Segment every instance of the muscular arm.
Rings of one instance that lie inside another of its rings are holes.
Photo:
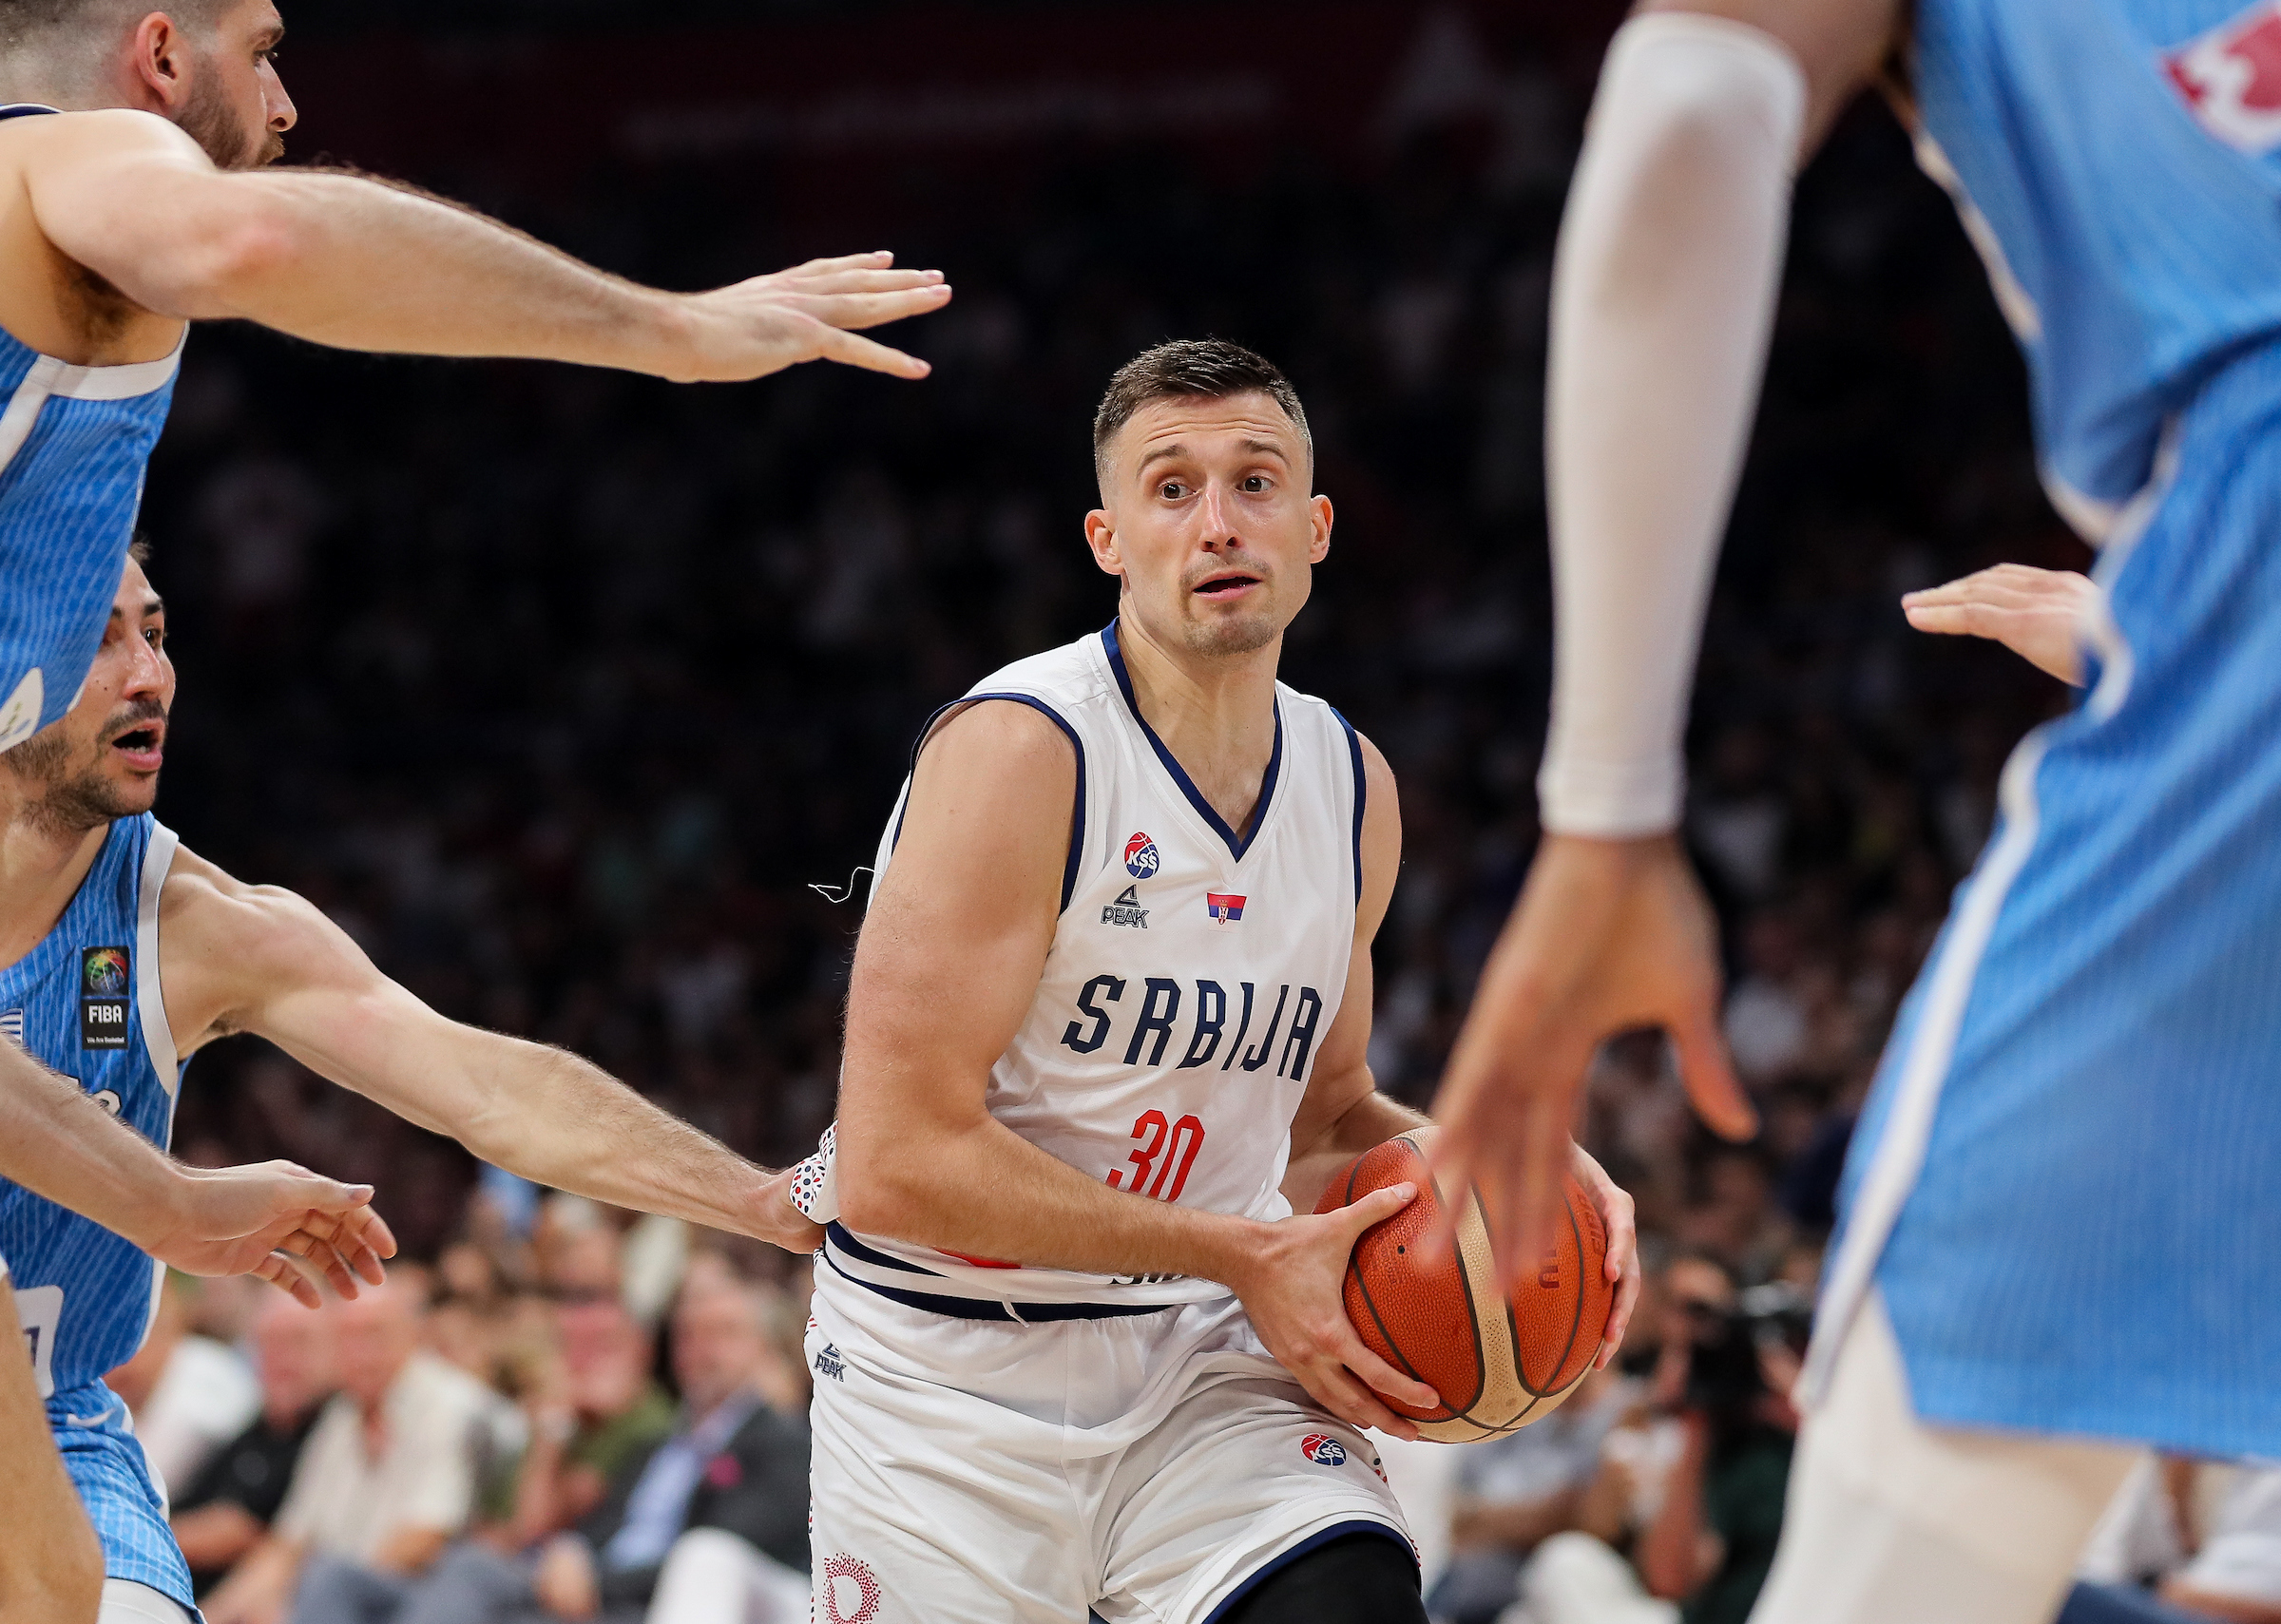
[[[1423,1115],[1378,1092],[1367,1060],[1375,993],[1371,946],[1390,903],[1400,866],[1401,831],[1397,787],[1390,769],[1374,744],[1363,740],[1367,794],[1363,837],[1365,890],[1358,908],[1350,970],[1337,1015],[1322,1043],[1291,1132],[1291,1156],[1281,1189],[1295,1212],[1312,1212],[1333,1172],[1363,1151],[1428,1121]]]
[[[781,1196],[780,1182],[587,1062],[561,1050],[450,1022],[378,971],[350,938],[303,899],[277,888],[246,886],[187,850],[179,852],[162,897],[163,982],[170,1022],[185,1053],[217,1037],[242,1030],[266,1038],[316,1071],[426,1128],[453,1137],[485,1160],[553,1188],[805,1249],[814,1232]]]
[[[837,1133],[839,1211],[853,1229],[944,1250],[1100,1274],[1167,1273],[1218,1280],[1241,1296],[1264,1343],[1320,1401],[1349,1421],[1414,1435],[1354,1378],[1422,1407],[1434,1402],[1427,1389],[1369,1354],[1347,1323],[1335,1289],[1354,1236],[1408,1201],[1399,1189],[1333,1214],[1265,1224],[1117,1191],[1039,1149],[996,1120],[986,1106],[987,1076],[1029,1010],[1054,933],[1070,828],[1066,809],[1073,805],[1075,755],[1053,724],[1024,706],[986,702],[946,723],[920,757],[905,812],[900,843],[872,900],[854,960]],[[1351,1056],[1367,1041],[1367,1001],[1340,1071],[1349,1091],[1369,1082]],[[1324,1103],[1310,1133],[1318,1139],[1345,1114]],[[1383,911],[1391,873],[1365,876]]]
[[[19,1333],[12,1292],[0,1270],[0,1334],[10,1346],[0,1347],[0,1459],[9,1464],[0,1474],[0,1525],[9,1532],[0,1540],[0,1617],[28,1624],[87,1624],[96,1617],[104,1577],[103,1553],[54,1445]]]
[[[155,315],[195,319],[245,318],[312,341],[348,349],[464,356],[523,356],[624,369],[681,381],[753,378],[808,359],[827,358],[917,377],[926,365],[849,332],[937,308],[949,296],[936,273],[892,270],[885,255],[826,262],[698,296],[662,294],[604,274],[478,214],[405,187],[356,175],[305,170],[220,172],[183,133],[157,117],[122,109],[55,120],[26,157],[25,180],[39,228],[55,249]]]

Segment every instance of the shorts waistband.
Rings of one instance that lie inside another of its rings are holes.
[[[967,1298],[885,1287],[860,1278],[841,1268],[832,1253],[842,1249],[853,1258],[909,1268],[865,1246],[835,1221],[828,1224],[824,1259],[840,1277],[892,1301],[924,1311],[969,1321],[1030,1324],[1135,1317],[1162,1312],[1176,1304],[1014,1303],[1003,1300]]]

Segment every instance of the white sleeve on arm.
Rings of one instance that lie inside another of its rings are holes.
[[[1555,679],[1551,724],[1540,784],[1543,826],[1554,832],[1619,839],[1665,832],[1677,826],[1684,793],[1683,733],[1706,597],[1750,430],[1777,295],[1808,89],[1800,62],[1779,40],[1749,25],[1692,13],[1656,12],[1626,23],[1610,48],[1556,255],[1548,395],[1549,515],[1556,600]]]

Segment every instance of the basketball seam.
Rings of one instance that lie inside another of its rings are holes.
[[[1487,1363],[1481,1342],[1479,1319],[1462,1249],[1454,1243],[1455,1226],[1463,1220],[1460,1215],[1452,1217],[1451,1259],[1460,1275],[1461,1296],[1466,1309],[1476,1365],[1475,1388],[1464,1405],[1451,1406],[1444,1394],[1444,1407],[1451,1410],[1452,1415],[1477,1426],[1485,1424],[1473,1420],[1473,1410],[1485,1398],[1488,1385]],[[1430,1162],[1411,1134],[1397,1136],[1426,1166],[1428,1178],[1436,1196],[1437,1207],[1445,1207],[1438,1179],[1433,1176]],[[1471,1192],[1469,1185],[1464,1194],[1470,1200]]]
[[[1364,1272],[1353,1268],[1350,1259],[1350,1271],[1367,1309],[1397,1364],[1412,1380],[1425,1380],[1408,1358],[1376,1308]],[[1471,1421],[1471,1408],[1478,1404],[1487,1385],[1486,1366],[1481,1354],[1477,1322],[1473,1341],[1476,1365],[1475,1390],[1464,1406],[1451,1405],[1446,1393],[1441,1396],[1445,1418],[1434,1418],[1429,1424],[1446,1424],[1447,1421],[1466,1420],[1478,1426],[1483,1423]],[[1352,1205],[1354,1188],[1362,1157],[1358,1157],[1350,1172],[1346,1188],[1347,1205]],[[1397,1138],[1423,1161],[1423,1152],[1406,1134]],[[1453,1251],[1453,1256],[1463,1278],[1464,1261]],[[1468,1313],[1472,1313],[1469,1288],[1466,1291]],[[1438,1182],[1434,1186],[1438,1205],[1439,1192]]]

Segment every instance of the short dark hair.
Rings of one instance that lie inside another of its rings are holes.
[[[0,0],[0,48],[20,48],[46,34],[114,28],[123,29],[153,10],[163,10],[182,23],[200,27],[210,26],[228,0],[175,0],[163,4],[149,4],[143,0]]]
[[[1141,407],[1162,399],[1224,399],[1246,392],[1264,392],[1281,408],[1293,423],[1312,463],[1313,447],[1306,414],[1294,388],[1281,370],[1257,353],[1234,343],[1217,339],[1188,339],[1165,342],[1141,353],[1116,371],[1097,410],[1092,437],[1097,472],[1105,481],[1107,446]]]

